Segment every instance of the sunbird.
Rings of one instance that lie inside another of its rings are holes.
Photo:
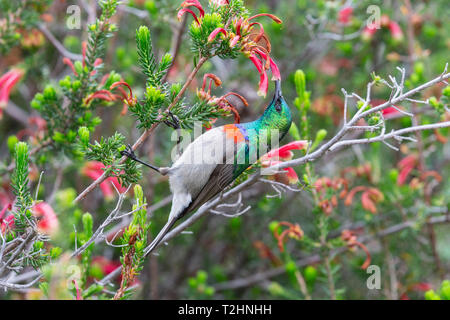
[[[140,160],[136,157],[130,145],[121,153],[133,160],[153,169],[163,175],[169,175],[170,189],[173,195],[171,211],[167,222],[146,250],[146,254],[153,250],[179,219],[194,211],[221,192],[249,167],[257,161],[259,157],[268,152],[273,144],[271,137],[276,135],[277,143],[288,133],[292,120],[290,109],[282,95],[280,79],[275,84],[275,92],[272,100],[260,118],[254,121],[240,124],[229,124],[214,128],[202,134],[189,144],[181,155],[171,167],[157,167]]]

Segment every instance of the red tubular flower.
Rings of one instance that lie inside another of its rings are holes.
[[[338,14],[338,21],[343,24],[347,24],[349,23],[353,13],[353,8],[351,7],[345,7],[340,10]]]
[[[37,226],[39,231],[45,234],[49,235],[53,234],[58,230],[59,224],[58,219],[54,211],[50,205],[44,202],[40,202],[33,206],[32,210],[33,214],[38,220]]]
[[[208,38],[208,42],[212,42],[220,32],[221,33],[226,37],[227,35],[227,33],[225,29],[223,28],[217,28],[212,32],[211,33]]]
[[[377,32],[377,28],[373,25],[369,26],[366,26],[363,30],[361,35],[363,40],[366,41],[370,41],[373,37],[376,32]]]
[[[298,141],[294,141],[287,144],[277,149],[271,151],[264,155],[263,158],[269,160],[274,158],[278,158],[282,160],[283,161],[291,160],[293,156],[293,154],[291,150],[300,150],[305,149],[308,145],[308,141],[304,140],[300,140]]]
[[[293,155],[292,150],[299,150],[303,149],[308,145],[308,141],[294,141],[279,148],[271,151],[260,158],[261,164],[264,168],[270,167],[281,163],[280,159],[284,160],[284,161],[292,159]],[[298,183],[299,179],[297,174],[292,167],[282,168],[284,172],[272,174],[269,178],[282,183],[287,184],[294,184]]]
[[[281,24],[282,22],[282,20],[276,16],[272,14],[262,13],[260,14],[258,14],[253,16],[249,18],[248,17],[248,21],[252,21],[250,20],[257,18],[261,16],[266,16],[270,18],[275,22],[278,24]]]
[[[203,8],[198,0],[185,0],[181,5],[182,8],[190,7],[192,6],[198,9],[200,17],[203,17],[205,13]]]
[[[217,6],[228,5],[229,3],[229,1],[227,0],[210,0],[210,2]]]
[[[366,259],[362,266],[361,265],[361,269],[365,270],[369,266],[371,261],[371,257],[370,253],[365,245],[358,241],[356,236],[355,233],[349,230],[343,230],[341,234],[341,239],[346,242],[348,247],[352,248],[356,246],[360,247],[365,253],[366,255]]]
[[[7,105],[9,100],[9,97],[12,90],[19,80],[23,77],[24,73],[23,69],[13,68],[2,76],[1,78],[0,76],[0,119],[2,118],[2,114],[3,110]]]
[[[285,221],[283,221],[278,223],[273,232],[276,239],[277,239],[280,252],[284,252],[284,241],[286,236],[299,240],[304,237],[304,233],[299,224],[293,224],[289,222]],[[284,226],[289,227],[280,234],[278,232],[278,228],[279,230],[280,226]]]
[[[376,202],[380,202],[385,198],[382,192],[376,188],[363,186],[357,186],[350,191],[345,200],[345,205],[347,206],[351,205],[355,194],[359,192],[363,192],[361,197],[361,201],[363,208],[369,211],[374,214],[377,213],[377,209],[375,205]]]
[[[402,30],[397,22],[393,21],[390,21],[389,26],[389,30],[394,40],[399,41],[401,41],[403,38],[403,34]]]
[[[103,168],[105,168],[104,164],[100,162],[96,161],[88,161],[84,166],[82,170],[83,175],[88,177],[95,181],[104,173]],[[111,199],[114,197],[115,193],[111,185],[112,182],[119,192],[122,193],[126,191],[126,188],[121,186],[121,185],[116,177],[110,177],[100,184],[100,188],[102,192],[106,199]]]
[[[397,185],[403,185],[407,179],[410,173],[418,163],[418,159],[416,155],[409,155],[401,160],[398,164],[398,169],[399,167],[400,172],[397,179]]]
[[[194,7],[198,9],[200,17],[201,19],[205,15],[205,11],[202,6],[198,0],[185,0],[181,5],[182,9],[179,11],[177,16],[179,21],[181,18],[186,12],[191,14],[194,18],[198,25],[200,25],[200,21],[195,13],[190,9],[187,8],[190,7]]]

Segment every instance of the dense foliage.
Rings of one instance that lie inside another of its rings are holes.
[[[2,299],[154,299],[169,298],[246,299],[450,299],[449,209],[450,205],[449,162],[450,90],[448,69],[450,43],[449,8],[447,1],[353,1],[131,0],[124,3],[114,0],[72,2],[44,0],[0,1],[0,286]],[[164,167],[170,166],[184,141],[197,132],[228,123],[258,119],[270,101],[272,87],[269,77],[282,80],[283,95],[290,106],[294,121],[280,148],[262,157],[227,189],[223,199],[201,211],[200,218],[150,255],[145,249],[167,220],[171,200],[168,179],[123,156],[127,144],[147,162]],[[281,165],[277,172],[261,176],[258,169]],[[77,18],[81,28],[70,26]]]

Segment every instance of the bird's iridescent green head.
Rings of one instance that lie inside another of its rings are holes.
[[[280,132],[280,139],[288,132],[291,125],[292,119],[290,109],[282,95],[281,86],[281,81],[276,79],[275,84],[275,92],[273,98],[271,102],[266,109],[260,120],[261,122],[261,126],[272,129],[278,129]]]

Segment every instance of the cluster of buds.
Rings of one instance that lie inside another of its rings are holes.
[[[298,141],[294,141],[283,146],[279,148],[272,150],[260,158],[261,167],[266,168],[279,164],[284,161],[288,161],[292,159],[294,154],[293,154],[292,150],[300,150],[305,149],[308,145],[308,141],[304,140],[300,140]],[[297,174],[292,167],[289,167],[281,169],[284,171],[275,173],[273,175],[269,175],[269,179],[286,184],[294,184],[298,183],[299,179]]]
[[[277,239],[277,242],[280,252],[284,252],[284,243],[286,239],[286,237],[292,238],[297,240],[301,240],[303,238],[304,234],[304,233],[299,224],[294,224],[286,221],[282,221],[277,224],[273,230],[274,237]],[[279,234],[278,229],[282,226],[288,227],[285,230],[280,233]]]
[[[243,104],[247,107],[248,103],[244,97],[234,92],[230,92],[220,97],[212,96],[211,91],[213,82],[217,88],[223,83],[218,76],[208,73],[204,75],[201,89],[197,91],[197,95],[199,99],[206,102],[210,105],[216,106],[221,110],[228,112],[232,112],[234,116],[234,123],[240,123],[240,116],[236,108],[226,97],[234,96],[241,100]],[[208,128],[211,128],[211,124],[217,120],[212,118],[208,125]],[[208,87],[206,87],[208,80],[209,79]]]
[[[95,181],[103,175],[105,166],[104,164],[98,161],[88,161],[82,169],[82,174],[86,176]],[[109,177],[104,181],[100,184],[100,188],[105,198],[109,200],[114,197],[115,193],[111,185],[111,182],[117,190],[121,193],[125,192],[127,188],[123,188],[116,177]]]
[[[399,42],[403,40],[403,32],[401,28],[398,23],[392,20],[386,15],[382,15],[380,21],[380,25],[381,29],[388,29],[394,41]],[[378,25],[374,23],[366,26],[362,32],[362,39],[366,41],[370,41],[378,30]]]
[[[347,196],[345,200],[345,205],[350,206],[356,193],[362,192],[361,198],[361,202],[364,209],[374,214],[377,213],[377,208],[375,204],[380,202],[384,200],[384,196],[382,192],[378,189],[373,187],[361,186],[357,186],[350,191]]]
[[[348,247],[348,248],[352,249],[356,247],[357,246],[361,248],[365,253],[366,255],[366,259],[362,266],[361,265],[361,269],[365,270],[369,266],[371,261],[371,257],[370,253],[365,245],[358,241],[355,232],[348,230],[343,230],[341,234],[341,239],[345,242]]]
[[[335,193],[336,191],[341,190],[339,198],[343,199],[346,195],[348,190],[348,181],[343,178],[335,178],[321,177],[314,182],[314,187],[318,195],[319,201],[319,206],[323,212],[327,215],[331,214],[334,208],[338,206],[338,198]],[[333,194],[329,198],[327,190],[333,190]]]
[[[10,94],[12,90],[17,83],[24,75],[24,70],[18,68],[14,68],[4,74],[0,78],[0,120],[2,117],[3,109],[7,106],[9,99]]]

